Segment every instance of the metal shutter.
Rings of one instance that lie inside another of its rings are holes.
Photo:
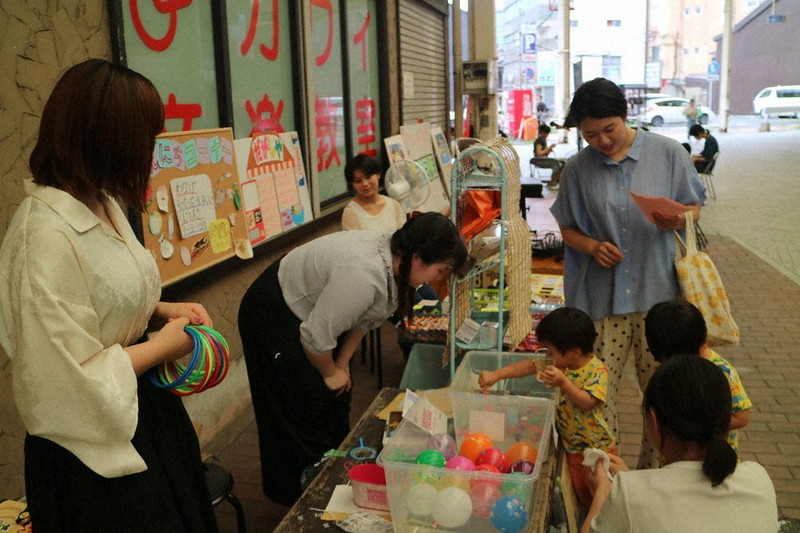
[[[399,49],[401,90],[401,124],[410,124],[422,119],[447,131],[448,121],[448,45],[446,4],[444,13],[421,0],[399,0],[398,5]],[[409,82],[413,78],[413,92],[409,90]]]

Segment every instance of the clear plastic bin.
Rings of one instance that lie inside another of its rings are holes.
[[[471,351],[466,353],[461,363],[457,369],[450,387],[450,391],[457,392],[482,393],[478,384],[478,378],[481,371],[488,370],[493,371],[516,362],[534,359],[542,366],[544,360],[544,353],[481,351]],[[557,391],[553,388],[547,388],[537,380],[535,374],[530,376],[501,380],[486,391],[489,395],[518,395],[554,399]]]
[[[449,416],[448,433],[455,439],[459,450],[466,436],[477,428],[492,439],[494,447],[504,452],[517,442],[528,442],[537,452],[532,473],[507,474],[490,472],[455,470],[415,464],[415,457],[426,448],[430,434],[410,421],[422,407],[421,401],[414,405],[411,413],[401,424],[379,454],[377,462],[385,468],[390,509],[396,532],[445,531],[473,532],[495,531],[490,514],[495,506],[509,502],[522,508],[528,522],[533,504],[533,487],[546,457],[551,433],[554,406],[551,399],[526,396],[506,396],[444,391],[427,391],[423,396]]]

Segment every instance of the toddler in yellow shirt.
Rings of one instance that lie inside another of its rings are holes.
[[[566,307],[552,311],[542,319],[536,329],[537,340],[555,356],[555,364],[539,369],[535,360],[521,361],[493,371],[482,371],[479,376],[479,384],[484,391],[501,379],[528,376],[534,374],[548,387],[558,387],[560,392],[556,409],[556,426],[564,445],[573,486],[580,503],[588,508],[592,502],[593,492],[588,482],[591,473],[588,467],[583,466],[583,450],[595,448],[614,455],[619,455],[615,439],[603,414],[608,380],[607,368],[604,363],[593,354],[593,346],[597,334],[592,319],[580,309]]]

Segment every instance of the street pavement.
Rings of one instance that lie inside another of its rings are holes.
[[[756,117],[731,117],[728,132],[719,132],[716,122],[708,126],[719,143],[721,152],[713,176],[717,198],[708,201],[702,212],[700,224],[709,240],[707,251],[715,262],[729,295],[733,314],[741,330],[741,345],[719,347],[717,351],[737,368],[753,404],[749,425],[740,432],[741,459],[757,461],[768,470],[776,488],[780,517],[800,521],[800,354],[800,197],[800,121],[793,119],[769,120],[769,131],[763,131],[761,120]],[[633,369],[628,364],[620,399],[621,435],[620,449],[628,464],[635,464],[641,435],[641,394],[635,381]],[[686,139],[685,126],[649,128],[682,142]],[[529,144],[518,144],[523,173],[529,172],[527,163],[531,156]],[[575,151],[575,140],[570,136],[569,143],[557,146],[556,155],[567,155]],[[544,190],[545,199],[554,199],[555,192]]]

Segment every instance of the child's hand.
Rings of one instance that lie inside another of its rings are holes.
[[[494,374],[495,373],[491,371],[485,370],[480,372],[478,380],[478,383],[482,391],[484,391],[495,384],[497,380]]]
[[[629,471],[629,468],[622,458],[618,456],[609,453],[608,456],[610,460],[609,470],[613,477],[615,475],[620,471],[625,472]]]
[[[599,457],[595,469],[590,470],[589,483],[595,492],[599,492],[604,485],[610,485],[611,481],[606,473],[602,463],[603,459]],[[612,457],[609,453],[609,457]]]
[[[552,364],[546,367],[544,371],[539,374],[541,376],[541,380],[547,388],[560,387],[564,380],[566,379],[562,371]]]

